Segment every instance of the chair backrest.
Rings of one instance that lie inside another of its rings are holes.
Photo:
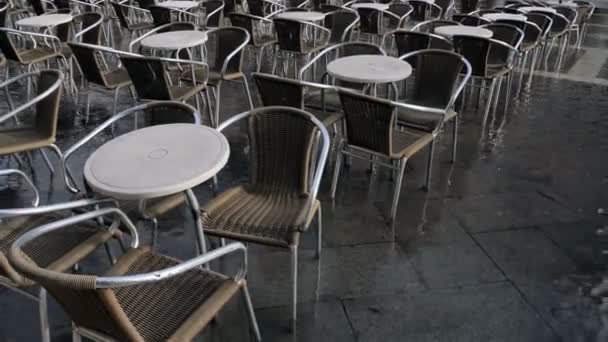
[[[103,21],[103,15],[98,13],[92,12],[86,12],[81,14],[74,16],[72,21],[72,25],[80,25],[80,30],[74,34],[78,39],[83,43],[96,45],[100,45],[101,35],[101,25]]]
[[[0,50],[7,60],[18,61],[16,62],[21,62],[21,58],[18,51],[13,42],[11,38],[9,33],[10,29],[0,28]]]
[[[250,37],[248,44],[253,45],[257,45],[257,40],[260,35],[262,28],[260,25],[262,23],[272,25],[272,21],[259,17],[250,14],[238,13],[230,13],[228,14],[231,24],[235,27],[239,27],[245,30],[249,33]]]
[[[316,196],[326,158],[329,145],[329,137],[323,124],[311,114],[295,108],[287,107],[262,107],[233,117],[227,120],[217,128],[221,131],[238,120],[246,119],[250,146],[250,186],[258,191],[267,192],[274,195],[291,196],[298,196],[305,193],[309,193]],[[313,177],[311,177],[312,164],[316,166]],[[321,149],[320,154],[314,149]],[[317,143],[320,136],[321,143]]]
[[[288,51],[299,52],[303,51],[303,39],[302,35],[303,27],[303,23],[295,20],[276,18],[273,19],[275,27],[277,37],[278,41],[278,45],[281,50]]]
[[[500,10],[500,12],[510,14],[523,14],[520,11],[514,8],[504,7],[498,7],[500,8],[495,8]]]
[[[84,76],[88,82],[106,87],[108,84],[103,71],[98,54],[100,53],[100,47],[92,45],[69,42],[68,45],[69,45]]]
[[[443,13],[445,14],[446,13],[451,9],[452,9],[455,4],[454,0],[435,0],[434,3],[441,8]]]
[[[460,13],[469,13],[474,11],[478,9],[479,7],[479,0],[461,0],[460,3]]]
[[[138,96],[140,100],[172,100],[172,95],[170,89],[170,80],[168,76],[165,63],[160,59],[155,57],[133,56],[121,56],[120,58],[132,81]]]
[[[0,28],[1,28],[6,26],[6,20],[8,16],[10,5],[8,2],[4,1],[0,1]]]
[[[205,27],[220,27],[223,20],[225,5],[224,1],[220,0],[209,0],[204,2],[206,16]]]
[[[525,30],[526,25],[526,21],[517,20],[505,19],[501,19],[494,21],[494,23],[498,23],[511,25],[516,27],[522,30]]]
[[[149,10],[153,20],[155,27],[159,27],[173,22],[172,18],[173,16],[172,10],[170,8],[161,6],[151,5],[146,8]]]
[[[474,15],[462,15],[461,17],[453,18],[454,20],[458,19],[457,21],[463,25],[470,26],[478,26],[487,24],[491,23],[491,21],[482,17]]]
[[[139,6],[141,8],[145,9],[149,9],[149,7],[155,5],[156,3],[156,1],[154,0],[135,0]]]
[[[304,92],[306,87],[301,81],[290,79],[268,74],[254,73],[253,77],[258,89],[262,105],[263,106],[283,106],[304,109]]]
[[[439,19],[435,19],[437,20],[431,20],[419,23],[420,24],[415,25],[412,29],[414,31],[429,33],[434,33],[436,28],[443,26],[461,25],[460,24],[460,23],[455,21],[449,20]]]
[[[59,114],[59,107],[63,88],[61,87],[64,77],[60,71],[47,69],[39,71],[36,87],[36,97],[44,97],[40,101],[36,103],[35,124],[36,131],[43,137],[54,140],[56,133]]]
[[[247,7],[249,11],[249,13],[255,16],[261,17],[265,17],[266,15],[264,8],[265,7],[265,3],[261,0],[247,0]]]
[[[546,13],[527,13],[526,16],[528,21],[530,21],[536,24],[542,31],[544,37],[551,29],[551,28],[553,21],[550,16],[546,15]]]
[[[429,33],[400,30],[392,33],[397,49],[397,55],[399,56],[416,51],[428,49],[435,49],[452,50],[452,45],[449,40],[441,36],[435,34]]]
[[[382,27],[381,28],[382,23],[380,19],[382,18],[382,11],[374,8],[364,7],[360,7],[356,9],[360,19],[359,25],[359,29],[361,33],[373,34],[377,34],[381,33]]]
[[[359,20],[358,14],[354,12],[345,10],[338,11],[332,12],[326,14],[324,20],[323,25],[331,31],[329,41],[332,43],[340,43],[350,41],[354,29]]]
[[[41,15],[45,13],[45,9],[43,4],[41,0],[28,0],[29,3],[32,7],[36,15]]]
[[[483,28],[487,29],[493,32],[492,39],[498,40],[506,43],[517,49],[522,42],[525,34],[524,31],[515,26],[507,24],[501,23],[491,23],[493,24],[484,25]]]
[[[428,2],[420,0],[412,0],[406,3],[412,7],[413,11],[410,15],[410,19],[418,22],[425,21],[428,19],[431,6]]]
[[[394,130],[396,115],[396,111],[395,107],[386,101],[376,98],[339,89],[338,91],[343,111],[346,130],[346,139],[349,145],[352,145],[386,155],[391,155],[392,151],[392,135]]]
[[[238,27],[222,27],[207,31],[208,36],[210,41],[215,41],[215,46],[213,60],[209,63],[210,70],[218,71],[222,70],[223,66],[226,65],[225,73],[234,73],[241,72],[243,63],[244,51],[245,46],[250,42],[250,35],[245,29]]]
[[[465,59],[460,55],[450,51],[440,50],[420,50],[401,57],[404,61],[411,62],[415,60],[414,78],[415,86],[412,91],[407,93],[406,102],[411,102],[417,105],[444,109],[450,105],[458,88],[459,79],[461,74],[468,74],[470,67]]]
[[[130,28],[129,22],[127,18],[128,16],[128,11],[129,11],[128,7],[124,6],[120,3],[116,2],[111,2],[111,4],[118,19],[121,26],[122,27],[128,29]]]
[[[571,23],[571,21],[563,15],[559,13],[555,13],[550,15],[551,19],[552,19],[552,23],[550,31],[552,35],[555,34],[561,34],[567,32],[570,27]]]
[[[455,52],[465,57],[471,65],[473,76],[484,77],[486,76],[488,65],[487,61],[490,51],[491,43],[490,39],[478,37],[458,35],[454,35],[452,38]]]
[[[387,11],[396,15],[402,18],[405,16],[409,16],[413,12],[413,8],[410,4],[406,3],[389,3],[389,7]]]

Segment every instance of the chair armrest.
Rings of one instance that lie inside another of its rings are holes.
[[[38,207],[38,206],[27,208],[0,209],[0,218],[5,218],[29,215],[36,215],[60,211],[69,210],[92,206],[98,206],[104,204],[108,204],[112,205],[116,208],[118,207],[118,203],[115,199],[106,198],[104,199],[85,199],[68,202],[46,205]]]
[[[5,170],[0,170],[0,176],[7,176],[12,174],[16,174],[17,175],[24,179],[24,180],[28,185],[34,193],[34,199],[32,202],[32,207],[37,207],[39,203],[40,199],[39,193],[37,188],[26,174],[20,170],[16,169],[3,169]],[[0,217],[3,217],[2,213],[6,210],[7,211],[11,209],[0,209]]]

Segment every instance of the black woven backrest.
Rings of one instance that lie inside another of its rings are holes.
[[[9,7],[10,7],[8,2],[4,1],[0,1],[0,28],[5,27],[6,27],[6,18],[8,17]]]
[[[303,50],[302,45],[302,26],[300,22],[293,20],[275,18],[273,19],[278,40],[278,44],[280,49],[286,51],[300,52]]]
[[[408,5],[412,6],[413,11],[410,16],[410,20],[421,22],[419,21],[424,21],[426,20],[428,16],[428,12],[430,11],[430,6],[427,2],[418,0],[411,0],[413,1],[408,1]]]
[[[454,35],[452,39],[454,46],[455,52],[465,57],[469,62],[471,66],[473,76],[486,77],[487,63],[490,50],[491,43],[489,39],[470,36]]]
[[[479,4],[479,0],[461,0],[460,5],[460,12],[463,13],[469,13],[474,11],[478,9]]]
[[[91,12],[87,12],[82,14],[78,15],[73,18],[72,23],[76,24],[80,24],[80,28],[79,32],[83,31],[94,25],[99,22],[99,20],[103,18],[102,14]],[[84,33],[81,37],[81,42],[86,44],[99,45],[101,37],[101,25],[97,25]]]
[[[177,106],[173,104],[159,104],[144,110],[144,115],[143,120],[145,126],[149,126],[178,123],[195,123],[193,110],[182,106]]]
[[[402,17],[413,11],[413,7],[409,4],[405,3],[391,3],[388,8],[387,11],[397,15],[397,16]]]
[[[478,26],[491,23],[490,21],[484,18],[478,16],[472,15],[465,15],[460,18],[459,17],[459,21],[462,25],[471,26]]]
[[[330,30],[330,42],[335,43],[345,42],[350,40],[354,27],[353,25],[358,19],[357,13],[350,11],[342,10],[340,11],[331,12],[326,15],[323,23],[325,27]]]
[[[224,12],[227,16],[228,15],[235,12],[236,10],[236,4],[235,0],[225,0],[224,3]]]
[[[205,10],[207,14],[206,23],[206,27],[219,27],[223,18],[224,10],[221,10],[211,16],[209,14],[225,5],[223,0],[209,0],[204,3]]]
[[[379,101],[374,98],[349,92],[339,91],[340,99],[345,117],[346,131],[346,138],[349,145],[353,145],[387,155],[390,155],[392,150],[391,145],[395,116],[395,108],[387,103]]]
[[[317,130],[313,122],[308,118],[278,109],[258,112],[250,116],[248,120],[248,127],[251,150],[250,158],[251,168],[251,185],[259,190],[281,195],[297,195],[307,192],[309,171],[313,152],[313,146]]]
[[[551,29],[551,33],[555,34],[559,34],[565,32],[569,29],[570,25],[570,21],[564,16],[558,13],[551,15],[552,22]]]
[[[35,124],[36,130],[41,136],[41,137],[50,138],[55,138],[59,112],[59,108],[62,92],[62,87],[60,86],[36,104]],[[37,86],[37,95],[39,95],[51,88],[61,77],[61,73],[54,70],[42,70],[38,79]]]
[[[361,8],[357,8],[357,12],[360,18],[359,26],[360,32],[364,33],[373,34],[377,34],[381,32],[381,22],[380,20],[382,12],[378,10],[371,8],[359,7]]]
[[[70,11],[70,5],[69,0],[53,0],[53,2],[59,12],[64,13],[66,13]]]
[[[422,23],[416,26],[416,29],[421,32],[432,33],[434,33],[436,28],[444,26],[448,26],[459,25],[459,23],[451,20],[438,19],[436,20],[432,20],[425,22]]]
[[[542,30],[543,34],[544,35],[550,31],[552,24],[552,19],[547,15],[543,13],[527,13],[526,16],[528,20],[534,23]]]
[[[7,60],[17,61],[20,62],[21,60],[18,52],[7,32],[0,30],[0,50]]]
[[[102,70],[97,57],[96,56],[96,51],[94,47],[88,46],[83,45],[75,43],[68,43],[84,76],[88,82],[99,85],[104,86],[106,85]]]
[[[443,13],[447,13],[445,12],[454,4],[454,0],[435,0],[434,3],[435,4],[437,5],[442,9]]]
[[[535,43],[539,41],[542,35],[542,31],[538,26],[533,23],[529,22],[524,22],[524,25],[525,24],[523,28],[524,34],[524,38],[523,42],[526,43]]]
[[[128,12],[128,8],[124,6],[123,7],[120,3],[112,2],[111,3],[113,8],[115,12],[120,23],[121,27],[129,29],[129,23],[127,19]]]
[[[395,41],[395,45],[397,49],[397,55],[400,56],[416,51],[428,49],[438,49],[451,51],[453,48],[450,42],[442,37],[427,33],[411,31],[394,31],[393,36]],[[417,60],[408,61],[415,69]]]
[[[410,61],[415,60],[416,67],[414,71],[415,75],[415,86],[410,96],[408,91],[408,100],[412,100],[414,103],[430,107],[439,108],[443,108],[447,107],[459,81],[459,75],[465,67],[464,63],[458,55],[445,51],[429,50],[418,53],[405,61],[412,62]]]
[[[516,20],[504,19],[500,19],[498,20],[497,20],[493,23],[505,24],[514,26],[520,29],[525,31],[526,23],[525,21]]]
[[[498,40],[506,43],[514,47],[523,37],[523,33],[516,27],[508,24],[500,23],[492,23],[494,24],[485,25],[484,28],[489,30],[493,32],[492,39]]]
[[[159,27],[163,25],[168,24],[172,22],[172,13],[170,8],[160,6],[152,5],[147,8],[150,12],[153,19],[154,25],[155,27]]]
[[[514,8],[502,7],[500,8],[499,8],[502,13],[512,14],[516,14],[518,15],[522,13],[518,10]]]
[[[263,17],[266,15],[264,11],[264,4],[262,1],[258,0],[247,0],[248,7],[250,15],[251,14],[259,17]]]
[[[155,0],[135,0],[138,4],[140,8],[147,9],[151,6],[155,5]]]
[[[228,56],[243,44],[247,42],[247,33],[244,29],[236,27],[224,27],[209,31],[209,40],[215,41],[215,46],[214,63],[210,67],[211,70],[220,70]],[[225,71],[227,73],[233,73],[240,72],[242,68],[243,56],[244,48],[241,48],[229,62]]]
[[[256,36],[254,30],[254,17],[246,14],[236,13],[230,13],[228,14],[231,24],[235,27],[239,27],[247,31],[250,35],[251,39],[249,44],[254,44],[254,39]]]
[[[121,56],[121,60],[131,79],[136,90],[138,97],[142,100],[172,100],[171,94],[169,88],[169,81],[165,71],[165,67],[163,62],[155,57],[150,57]]]
[[[350,42],[338,48],[337,53],[338,58],[351,56],[358,55],[384,55],[384,53],[380,47],[372,44],[360,42]]]
[[[305,87],[298,81],[291,79],[283,78],[272,75],[258,73],[254,73],[253,77],[257,86],[261,101],[263,106],[285,106],[303,109]]]
[[[43,5],[41,0],[28,0],[29,3],[32,7],[36,15],[41,15],[45,13],[45,9]]]
[[[327,4],[328,2],[328,0],[311,0],[313,6],[313,10],[316,11],[320,11],[322,10],[322,6]]]

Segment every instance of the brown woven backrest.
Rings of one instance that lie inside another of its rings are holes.
[[[262,106],[285,106],[303,109],[305,87],[298,81],[265,74],[255,73],[253,77],[256,83],[260,97],[262,102]]]
[[[220,71],[225,61],[229,56],[233,52],[243,44],[248,42],[248,34],[246,30],[238,27],[224,27],[209,31],[209,40],[213,39],[215,42],[215,48],[214,63],[209,66],[211,70]],[[242,68],[244,45],[230,60],[225,71],[227,73],[233,73],[240,72]]]
[[[309,172],[313,151],[313,147],[317,129],[313,122],[304,116],[286,112],[279,109],[268,109],[251,115],[248,120],[248,127],[251,150],[250,162],[251,166],[251,185],[259,190],[275,194],[279,193],[291,195],[297,195],[307,192]]]
[[[55,138],[59,112],[59,108],[62,92],[62,87],[59,86],[43,99],[36,104],[35,125],[36,131],[40,133],[43,138]],[[37,90],[37,95],[41,94],[52,87],[62,77],[61,73],[55,70],[42,70],[38,79]]]
[[[387,155],[391,155],[391,143],[396,111],[394,107],[380,100],[367,96],[358,94],[354,92],[339,90],[340,99],[345,117],[346,129],[346,137],[348,144],[356,146]]]
[[[169,86],[170,83],[167,76],[164,63],[160,60],[153,57],[121,56],[120,58],[132,81],[140,100],[172,100],[172,97]]]
[[[69,45],[81,69],[84,76],[88,82],[106,87],[107,83],[96,55],[96,49],[92,46],[81,45],[81,44],[70,42]]]

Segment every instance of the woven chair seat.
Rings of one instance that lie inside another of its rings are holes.
[[[396,129],[392,136],[392,149],[391,158],[400,159],[404,157],[408,159],[420,150],[432,142],[434,138],[433,134],[416,130],[411,130],[406,128],[404,129]]]
[[[36,63],[54,57],[61,56],[61,52],[55,52],[54,49],[47,47],[40,47],[38,48],[28,49],[19,51],[19,57],[23,63],[28,64]]]
[[[154,24],[151,22],[140,22],[138,23],[131,23],[128,28],[130,31],[134,31],[145,30],[154,28]]]
[[[206,89],[206,84],[199,84],[193,87],[181,86],[171,86],[170,88],[171,96],[172,100],[177,101],[185,101],[189,99],[196,94]]]
[[[403,121],[407,122],[407,126],[415,128],[420,129],[426,132],[433,132],[438,125],[442,123],[442,121],[447,121],[455,117],[457,114],[454,110],[449,110],[445,115],[436,113],[432,113],[421,110],[410,109],[406,109],[400,108],[397,117],[399,121]]]
[[[237,79],[243,77],[243,73],[239,72],[226,73],[222,79],[221,72],[214,70],[209,70],[206,75],[205,72],[202,68],[195,68],[195,78],[198,80],[208,79],[207,84],[214,86],[218,84],[222,80],[230,80]],[[189,70],[182,72],[181,78],[183,81],[192,82],[192,72]]]
[[[49,234],[37,239],[25,246],[23,250],[29,258],[39,266],[58,272],[64,272],[92,252],[96,247],[109,240],[113,235],[94,226],[86,224],[81,224],[77,227],[72,227]],[[8,263],[7,254],[13,242],[21,235],[44,224],[56,221],[66,217],[57,213],[41,215],[19,217],[0,222],[0,282],[16,287],[23,287],[35,284],[21,275]]]
[[[228,301],[236,294],[240,287],[239,283],[225,276],[206,269],[193,269],[182,274],[168,279],[152,283],[118,288],[113,289],[120,307],[126,315],[129,321],[125,325],[134,328],[143,341],[188,341],[203,329]],[[147,248],[129,249],[108,272],[108,276],[125,276],[151,272],[177,265],[179,261],[171,258],[155,254]]]
[[[226,191],[214,199],[201,210],[205,234],[243,241],[247,241],[269,245],[285,247],[298,244],[300,234],[310,223],[321,203],[316,199],[312,209],[308,207],[310,197],[305,194],[299,195],[277,192],[259,192],[253,191],[244,186],[237,186]]]
[[[186,201],[186,197],[183,193],[176,194],[157,198],[146,200],[145,214],[151,217],[157,217],[166,213],[180,205]],[[119,201],[119,206],[129,217],[140,217],[139,206],[139,201],[133,200],[135,201]],[[82,192],[75,195],[73,199],[75,200],[86,199],[90,197],[85,193]]]
[[[328,44],[328,40],[326,40],[322,41],[317,39],[316,41],[314,40],[305,40],[302,44],[302,53],[311,53],[320,51],[326,48]]]
[[[55,141],[54,137],[50,137],[41,133],[42,132],[37,131],[33,128],[26,128],[2,130],[0,132],[0,155],[4,155],[32,150],[42,148],[54,143]]]
[[[103,74],[106,82],[106,87],[112,89],[130,84],[132,83],[128,73],[124,68],[120,68],[115,70],[113,70]]]

